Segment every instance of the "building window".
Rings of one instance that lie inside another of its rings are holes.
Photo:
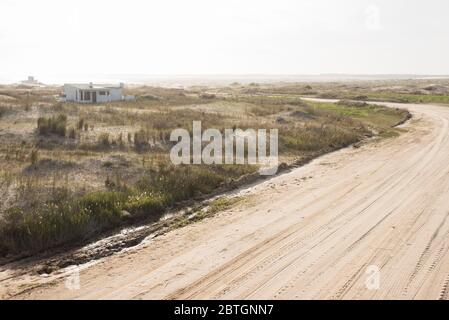
[[[88,92],[88,91],[84,93],[84,101],[90,101],[91,99],[91,92]]]
[[[107,94],[106,93],[105,91],[101,91],[100,90],[99,95],[103,96]]]

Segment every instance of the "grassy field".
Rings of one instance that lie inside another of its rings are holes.
[[[251,89],[253,93],[266,94],[279,94],[284,96],[289,95],[293,97],[306,96],[334,99],[377,101],[384,101],[402,103],[424,103],[449,104],[449,80],[445,79],[424,79],[422,80],[387,80],[365,81],[352,82],[316,83],[305,84],[303,83],[262,85],[254,86]]]
[[[302,89],[295,91],[289,87],[263,88],[256,84],[246,86],[235,84],[228,87],[212,88],[169,89],[144,86],[128,88],[126,93],[136,95],[138,100],[130,102],[118,102],[102,105],[81,105],[56,102],[55,97],[61,88],[30,88],[3,86],[0,91],[0,255],[36,252],[68,244],[81,243],[108,230],[138,223],[148,223],[158,220],[169,207],[182,206],[185,201],[207,197],[218,192],[231,189],[257,176],[257,165],[172,165],[169,159],[169,152],[174,143],[169,141],[171,130],[178,128],[192,129],[192,121],[202,120],[202,129],[216,128],[222,131],[228,128],[278,129],[280,161],[287,164],[335,150],[357,142],[376,133],[386,137],[394,135],[396,131],[392,127],[409,116],[406,111],[361,103],[341,102],[337,104],[305,102],[299,98]],[[312,91],[313,87],[305,87],[305,91]]]
[[[361,91],[350,94],[335,92],[326,93],[318,94],[317,97],[322,98],[342,99],[353,100],[360,100],[377,102],[385,102],[408,103],[428,103],[445,104],[449,104],[449,95],[422,94],[418,93],[406,93],[384,92],[367,92]]]

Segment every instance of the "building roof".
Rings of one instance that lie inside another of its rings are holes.
[[[80,90],[101,90],[114,89],[118,89],[122,88],[121,84],[115,84],[117,85],[111,84],[92,84],[86,83],[88,84],[64,84],[64,86],[70,86]]]

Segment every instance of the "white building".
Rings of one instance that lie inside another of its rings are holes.
[[[43,86],[43,84],[41,83],[36,79],[32,76],[28,76],[27,80],[24,80],[20,82],[21,85],[32,86]]]
[[[90,83],[88,84],[64,84],[64,100],[69,102],[86,103],[104,103],[108,102],[124,100],[123,92],[124,84],[115,85],[97,84]]]
[[[39,84],[39,82],[32,76],[28,76],[27,80],[21,81],[23,84]]]

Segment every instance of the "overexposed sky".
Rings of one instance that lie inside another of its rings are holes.
[[[43,79],[62,75],[105,74],[306,74],[331,73],[375,74],[449,74],[449,0],[204,0],[103,0],[0,0],[0,79],[20,79],[30,74]]]

